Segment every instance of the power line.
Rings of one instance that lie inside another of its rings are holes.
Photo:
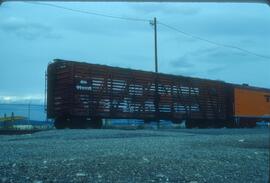
[[[186,36],[195,39],[214,45],[221,47],[237,50],[245,53],[266,59],[270,59],[270,56],[262,55],[248,50],[237,46],[220,43],[203,38],[189,33],[181,30],[172,26],[159,21],[157,23]],[[82,10],[75,9],[71,8],[63,7],[65,6],[56,5],[48,3],[34,2],[24,2],[27,3],[32,4],[43,5],[52,7],[66,10],[74,12],[92,15],[99,16],[103,17],[116,19],[130,21],[150,22],[151,24],[151,20],[139,18],[123,17],[98,13]]]
[[[237,50],[248,54],[263,58],[268,59],[270,59],[270,56],[263,55],[253,52],[250,51],[236,46],[225,44],[220,43],[203,38],[186,32],[172,26],[159,21],[158,20],[158,24],[162,25],[168,28],[184,35],[188,37],[190,37],[194,39],[200,40],[201,41],[206,42],[210,44],[216,45],[216,46],[228,48]]]
[[[99,13],[93,12],[82,10],[75,9],[62,6],[58,5],[51,4],[49,3],[33,2],[26,2],[24,3],[32,4],[43,5],[52,7],[66,10],[75,12],[80,13],[92,15],[104,17],[109,18],[124,20],[131,21],[135,21],[148,22],[151,20],[138,18],[125,17],[110,15]]]

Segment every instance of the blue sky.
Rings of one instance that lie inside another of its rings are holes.
[[[120,20],[85,14],[34,4],[14,2],[7,2],[0,5],[0,102],[24,102],[31,101],[36,102],[43,101],[44,93],[44,74],[48,63],[56,58],[81,61],[152,71],[154,70],[153,29],[148,22],[139,22]],[[259,54],[270,56],[270,6],[262,4],[182,3],[52,3],[75,9],[123,17],[150,19],[157,17],[158,21],[166,23],[186,32],[217,42],[238,46]],[[158,48],[159,72],[221,80],[234,83],[246,83],[257,86],[270,88],[270,60],[251,55],[235,50],[217,46],[191,38],[162,26],[158,24]]]

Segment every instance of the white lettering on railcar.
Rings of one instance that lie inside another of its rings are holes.
[[[80,84],[86,84],[89,83],[85,80],[80,80]]]
[[[76,85],[76,89],[78,90],[87,91],[91,91],[92,90],[91,86],[86,86]]]

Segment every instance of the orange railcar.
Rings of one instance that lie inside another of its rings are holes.
[[[239,125],[243,125],[254,126],[258,120],[269,120],[270,116],[270,91],[266,89],[261,89],[250,87],[235,87],[234,90],[234,115],[236,122]]]

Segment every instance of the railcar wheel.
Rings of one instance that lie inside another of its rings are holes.
[[[67,127],[67,122],[65,118],[56,118],[54,122],[54,125],[56,129],[63,129]]]

